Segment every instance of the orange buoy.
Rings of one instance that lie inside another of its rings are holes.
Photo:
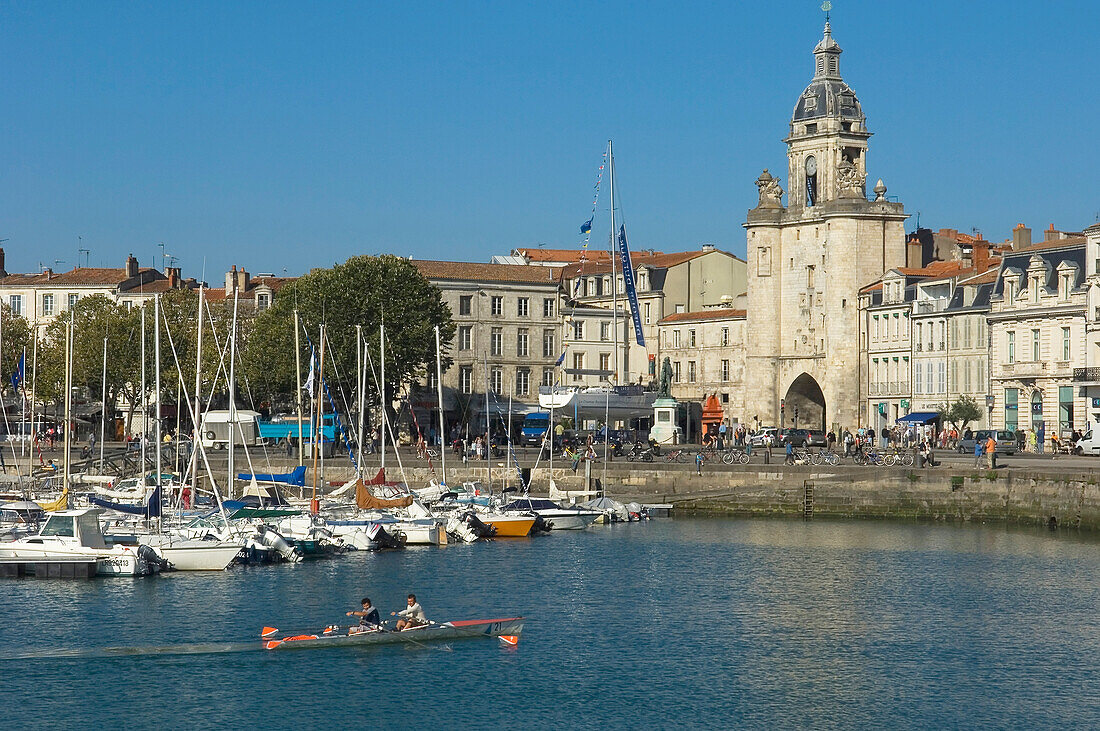
[[[500,635],[499,638],[501,642],[509,646],[517,646],[519,641],[519,635]]]

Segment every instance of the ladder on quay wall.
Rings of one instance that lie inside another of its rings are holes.
[[[804,520],[812,520],[814,513],[814,485],[813,481],[804,481],[803,510],[803,514]]]

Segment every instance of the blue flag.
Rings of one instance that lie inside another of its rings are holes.
[[[559,358],[558,358],[555,365],[560,367],[563,363],[565,359],[566,355],[566,351],[563,351]]]
[[[633,269],[624,226],[620,226],[618,238],[618,245],[625,290],[631,309],[637,344],[644,347],[645,343],[635,284]]]
[[[582,234],[588,234],[592,229],[592,223],[593,219],[591,218],[581,225],[580,232]]]
[[[10,378],[14,390],[18,390],[20,383],[25,379],[25,353],[22,354],[18,363],[17,368]]]

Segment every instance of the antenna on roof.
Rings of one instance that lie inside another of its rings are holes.
[[[972,230],[972,234],[979,240],[983,237],[982,236],[980,229],[976,227],[972,227],[971,232]]]

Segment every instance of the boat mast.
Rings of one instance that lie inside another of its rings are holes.
[[[108,338],[105,335],[103,345],[102,378],[102,397],[101,420],[100,454],[99,467],[101,473],[103,469],[105,451],[106,402],[107,382],[106,378],[107,360],[107,352]]]
[[[356,324],[357,340],[357,373],[358,419],[357,454],[356,465],[360,475],[362,475],[363,440],[364,422],[364,395],[365,385],[362,343],[362,324]]]
[[[491,471],[491,451],[490,447],[491,441],[491,429],[489,405],[490,380],[489,376],[488,359],[488,354],[486,350],[484,357],[486,384],[485,400],[486,424],[486,441],[484,445],[486,459],[487,477],[487,483],[491,494],[492,490]]]
[[[443,444],[446,440],[443,421],[443,365],[439,351],[439,325],[435,325],[435,385],[436,397],[439,402],[439,457],[443,472],[443,484],[447,485],[447,447]]]
[[[384,317],[383,313],[380,325],[380,369],[381,375],[380,402],[382,422],[380,433],[381,468],[384,470],[386,465],[386,434],[388,423],[388,415],[386,407],[385,346]]]
[[[141,454],[140,470],[142,487],[146,485],[146,455],[148,430],[147,425],[148,412],[146,374],[146,332],[145,303],[143,302],[141,310],[141,345],[140,349],[141,363],[141,379],[142,431],[140,440]]]
[[[193,420],[192,447],[193,453],[197,450],[201,439],[199,414],[200,410],[202,342],[203,322],[204,288],[200,283],[198,298],[198,320],[196,354],[195,389],[195,405],[193,413]],[[198,482],[198,463],[197,451],[192,466],[192,505],[197,498]]]
[[[32,431],[31,437],[37,435],[38,431],[36,427],[36,412],[35,408],[36,398],[37,350],[38,352],[38,337],[37,328],[34,328],[35,335],[34,340],[32,358],[32,372],[31,397],[30,402],[31,412],[30,416]],[[23,409],[21,413],[23,423],[20,428],[25,431],[26,417],[26,393],[24,388],[22,391],[22,399]],[[24,456],[27,442],[27,439],[21,439]],[[22,356],[25,365],[26,347],[24,345]]]
[[[301,366],[300,327],[298,308],[294,308],[294,315],[296,376],[297,386],[296,396],[298,437],[298,461],[300,467],[304,464],[304,447],[303,424]]]
[[[162,439],[161,428],[161,390],[160,367],[160,318],[159,295],[154,295],[154,314],[155,318],[154,335],[154,362],[155,368],[154,379],[156,392],[155,397],[156,418],[155,423],[156,447],[156,486],[160,489],[162,482],[162,452],[161,445]]]
[[[74,317],[73,311],[70,309],[70,322],[67,329],[66,338],[66,362],[65,385],[66,389],[65,406],[64,451],[63,487],[62,494],[68,496],[70,478],[72,433],[70,428],[71,422],[73,353]]]
[[[320,343],[320,351],[317,376],[315,383],[317,410],[317,428],[313,429],[314,444],[313,463],[313,471],[314,475],[311,502],[311,508],[316,505],[318,478],[318,461],[321,443],[317,440],[323,424],[323,408],[322,395],[323,369],[325,350],[325,327],[321,324],[319,337]],[[315,509],[310,511],[316,513]]]
[[[229,438],[227,447],[228,469],[227,495],[232,499],[235,485],[234,461],[235,453],[234,447],[235,443],[236,412],[235,399],[235,359],[239,292],[234,279],[234,303],[229,346],[230,356],[230,366],[228,378],[229,404]]]
[[[618,347],[618,318],[616,260],[616,227],[615,204],[614,173],[614,161],[612,149],[612,140],[608,141],[609,191],[611,231],[610,248],[609,252],[612,266],[611,284],[613,304],[613,347],[614,369],[613,382],[618,383],[619,358]]]
[[[318,401],[317,416],[317,440],[319,452],[320,476],[323,484],[325,472],[324,453],[325,425],[324,421],[325,405],[323,397],[324,390],[323,375],[323,365],[326,346],[325,337],[326,327],[321,324],[320,333],[321,354],[317,388]]]

